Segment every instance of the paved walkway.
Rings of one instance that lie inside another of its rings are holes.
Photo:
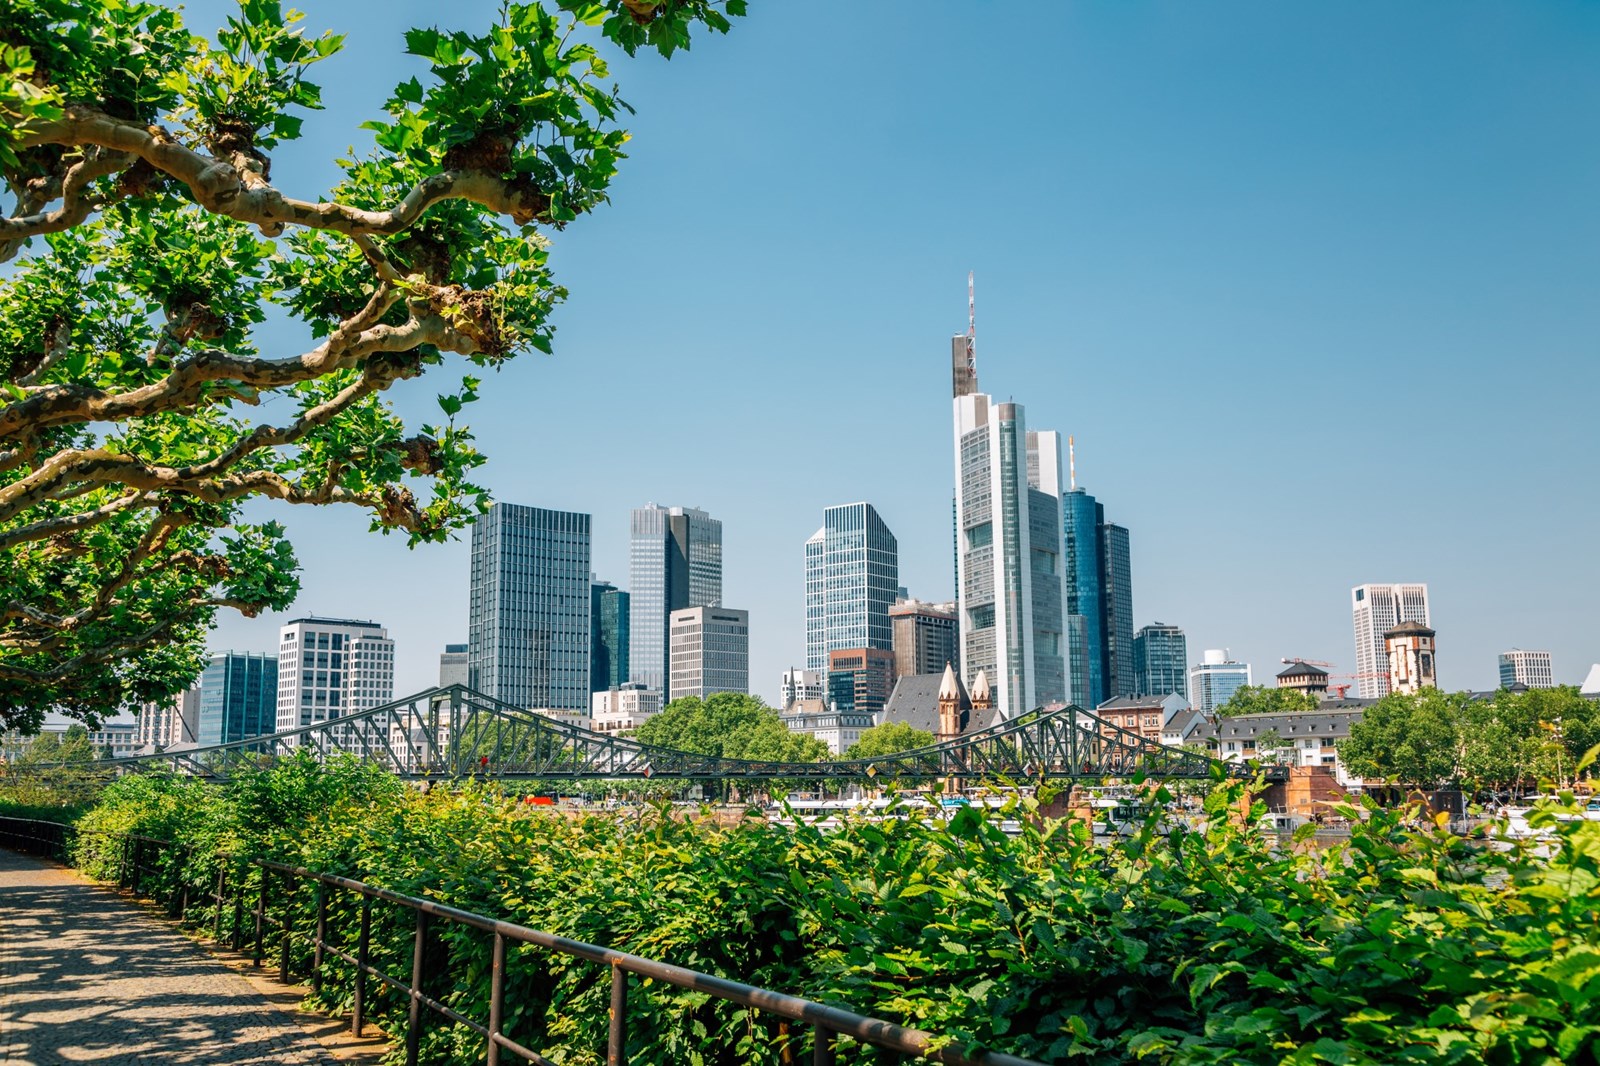
[[[153,1064],[290,1064],[294,1066],[333,1066],[335,1059],[288,1014],[272,1006],[247,980],[188,939],[106,890],[84,882],[73,873],[0,849],[0,1062],[8,1066],[78,1063]]]

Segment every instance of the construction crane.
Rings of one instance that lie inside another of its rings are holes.
[[[1330,668],[1334,665],[1330,662],[1297,657],[1291,658],[1281,658],[1280,662],[1284,664],[1304,664],[1324,668]]]

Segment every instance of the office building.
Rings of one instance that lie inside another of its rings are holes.
[[[1389,671],[1389,692],[1415,695],[1422,688],[1437,688],[1435,631],[1420,622],[1405,621],[1384,633],[1385,655]]]
[[[147,702],[140,707],[135,722],[135,744],[139,749],[166,750],[181,746],[192,746],[198,743],[200,690],[197,686],[160,701]]]
[[[934,604],[906,598],[890,607],[888,613],[890,621],[896,676],[941,673],[946,665],[960,661],[957,647],[956,606],[953,602]]]
[[[469,645],[465,643],[446,644],[440,658],[439,679],[438,683],[441,688],[457,685],[467,686],[469,678]]]
[[[212,655],[201,677],[196,739],[199,745],[224,744],[272,733],[277,729],[293,728],[293,724],[284,726],[279,713],[281,659],[269,653],[224,652]]]
[[[821,700],[825,697],[821,671],[798,668],[789,668],[783,672],[780,693],[779,709],[787,708],[798,700]]]
[[[649,689],[641,683],[626,682],[618,686],[593,693],[591,699],[591,711],[592,727],[595,731],[609,733],[632,732],[662,710],[661,694]]]
[[[1084,708],[1095,707],[1110,697],[1105,676],[1106,658],[1103,544],[1104,509],[1094,497],[1081,488],[1075,486],[1062,496],[1064,542],[1064,606],[1069,625],[1069,657],[1076,657],[1083,668],[1073,673],[1072,703]]]
[[[311,617],[292,620],[281,627],[277,664],[276,727],[281,731],[342,717],[393,701],[394,697],[394,644],[383,627],[373,621]]]
[[[1132,695],[1141,685],[1135,664],[1130,542],[1127,528],[1107,521],[1103,505],[1075,483],[1062,497],[1066,613],[1069,619],[1069,642],[1080,646],[1088,666],[1088,684],[1078,683],[1072,700],[1082,706],[1096,706],[1117,695]],[[1081,626],[1081,636],[1073,631]]]
[[[826,677],[827,701],[829,708],[844,712],[862,713],[874,716],[883,710],[893,689],[895,677],[895,656],[892,651],[872,648],[855,648],[830,651]]]
[[[831,651],[859,647],[892,650],[893,638],[889,614],[899,586],[897,540],[872,507],[865,502],[825,507],[823,525],[805,544],[805,601],[807,648],[806,669],[826,672]]]
[[[590,515],[496,502],[473,524],[469,618],[469,686],[479,692],[519,708],[549,708],[586,715],[590,704],[591,586]]]
[[[630,581],[628,678],[659,692],[666,692],[669,669],[668,627],[671,613],[690,607],[718,607],[722,601],[722,523],[703,511],[684,507],[664,507],[651,503],[632,512],[630,530]]]
[[[1230,660],[1226,649],[1207,649],[1203,654],[1203,661],[1190,668],[1188,678],[1188,697],[1193,708],[1203,714],[1212,714],[1229,700],[1238,689],[1252,683],[1250,665]]]
[[[685,696],[705,696],[718,692],[748,693],[749,687],[749,643],[747,611],[718,607],[692,607],[673,612],[669,620],[669,701]]]
[[[628,680],[630,629],[630,594],[607,582],[596,582],[591,585],[591,665],[591,691],[598,692],[618,687]]]
[[[1390,674],[1383,634],[1404,622],[1414,622],[1431,627],[1427,585],[1423,584],[1365,584],[1354,587],[1351,592],[1356,654],[1356,679],[1360,696],[1371,700],[1389,692]]]
[[[1133,662],[1137,694],[1143,696],[1158,696],[1173,694],[1187,698],[1186,676],[1188,667],[1185,635],[1179,627],[1156,622],[1140,629],[1132,639]]]
[[[1103,674],[1108,684],[1115,688],[1113,695],[1127,695],[1137,686],[1134,657],[1131,582],[1131,557],[1128,531],[1125,527],[1107,522],[1101,529],[1103,544],[1103,604],[1105,611],[1104,637],[1106,641]]]
[[[978,392],[970,331],[953,339],[955,523],[960,676],[987,675],[1000,718],[1007,720],[1045,703],[1064,701],[1069,689],[1061,508],[1062,450],[1058,433],[1028,430],[1022,404],[993,402],[989,396]]]
[[[1554,688],[1551,654],[1547,651],[1514,649],[1498,655],[1499,684],[1503,689],[1518,684],[1531,688]]]

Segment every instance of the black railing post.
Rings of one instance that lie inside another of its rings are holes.
[[[834,1032],[821,1025],[816,1025],[815,1030],[813,1066],[834,1066],[835,1056]]]
[[[354,980],[352,1015],[352,1034],[357,1037],[361,1037],[364,1020],[365,993],[369,953],[371,897],[362,895],[357,951],[357,962]]]
[[[619,965],[613,962],[610,1001],[607,1055],[607,1066],[624,1066],[626,1052],[626,1016],[627,972]]]
[[[279,978],[280,983],[287,984],[289,979],[289,968],[291,937],[292,906],[294,890],[294,881],[292,875],[284,874],[285,888],[281,907],[282,911],[280,949]],[[267,871],[263,871],[264,879]]]
[[[321,970],[323,962],[326,931],[326,885],[319,879],[316,890],[316,926],[312,965],[311,984],[314,991],[321,992]]]
[[[269,878],[266,871],[262,868],[260,879],[260,889],[255,917],[253,963],[256,968],[260,967],[262,963],[265,919],[269,895]]]
[[[224,907],[224,892],[226,860],[219,858],[214,904],[215,902],[213,929],[213,939],[216,944],[221,944],[222,915]]]
[[[406,1066],[417,1066],[422,1019],[421,1008],[422,982],[427,913],[419,909],[416,913],[416,919],[413,949],[413,961],[410,988],[406,1042]]]
[[[177,917],[180,923],[185,919],[189,900],[189,879],[187,875],[193,858],[194,846],[189,846],[183,849],[184,858],[178,869],[179,886],[175,893],[181,890],[179,901]]]
[[[487,1066],[499,1066],[500,1048],[496,1038],[500,1035],[503,1019],[504,984],[505,974],[505,937],[497,932],[494,936],[491,975],[491,989],[487,1059]]]
[[[234,897],[233,924],[231,939],[231,946],[234,951],[241,951],[244,943],[243,922],[243,895],[246,887],[243,876],[237,892]]]

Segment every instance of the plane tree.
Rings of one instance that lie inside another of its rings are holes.
[[[450,537],[487,505],[472,472],[484,462],[459,414],[479,393],[482,372],[528,351],[551,351],[550,311],[565,296],[547,262],[547,235],[604,203],[628,136],[617,120],[626,110],[605,56],[687,48],[693,31],[725,32],[745,0],[558,0],[507,4],[481,32],[421,27],[403,35],[420,75],[401,80],[345,160],[332,188],[308,188],[308,177],[274,159],[323,105],[316,66],[335,59],[344,38],[310,33],[274,0],[245,0],[211,39],[190,31],[175,5],[124,0],[0,0],[0,173],[12,202],[0,207],[0,364],[0,728],[33,728],[51,706],[85,720],[184,688],[199,672],[204,637],[218,609],[254,614],[287,606],[297,593],[296,558],[277,512],[251,502],[358,508],[375,531],[403,536],[413,546]],[[386,389],[451,363],[432,423],[407,426],[384,396]]]

